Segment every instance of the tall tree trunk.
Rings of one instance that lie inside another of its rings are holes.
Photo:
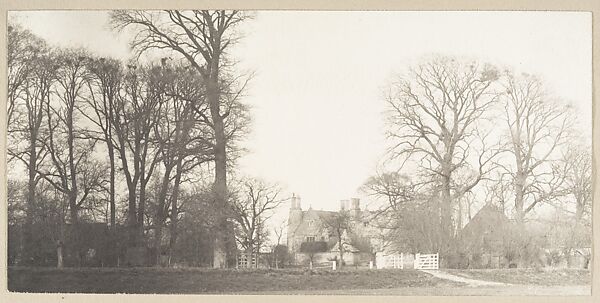
[[[68,148],[68,155],[70,180],[70,188],[68,192],[69,206],[73,240],[72,246],[77,256],[78,265],[81,266],[81,253],[80,232],[78,224],[79,218],[78,216],[79,212],[79,206],[77,202],[78,187],[77,182],[77,173],[75,163],[74,146],[73,113],[74,108],[72,104],[67,115],[67,122],[68,136],[67,140]]]
[[[446,251],[450,248],[449,246],[453,241],[453,235],[454,231],[453,227],[452,218],[453,213],[451,189],[451,182],[450,173],[448,172],[442,176],[442,185],[440,206],[441,224],[442,248],[441,246],[442,251]]]
[[[467,201],[467,215],[468,221],[471,221],[472,217],[472,201]],[[504,213],[504,211],[502,208],[502,213]]]
[[[525,224],[524,196],[525,184],[525,176],[519,168],[514,181],[515,199],[515,221],[518,232],[515,236],[518,238],[514,239],[517,241],[520,253],[522,252],[527,244],[527,240]],[[519,267],[524,267],[528,266],[525,254],[518,256],[517,263]],[[522,165],[517,165],[520,167]]]
[[[158,221],[155,224],[155,236],[154,240],[155,242],[154,246],[155,254],[155,263],[156,267],[161,265],[160,259],[161,260],[161,242],[163,232],[162,221],[161,219],[159,223]],[[158,215],[159,216],[163,214],[158,214],[156,220],[158,220]]]
[[[139,200],[139,204],[137,217],[138,239],[141,245],[144,238],[144,218],[146,203],[146,173],[145,168],[146,164],[143,158],[140,167],[140,177]]]
[[[137,128],[137,124],[140,121],[134,121],[135,127],[133,140],[135,140],[134,145],[134,149],[132,154],[134,167],[134,175],[131,182],[128,181],[129,196],[128,213],[128,223],[130,246],[137,247],[140,245],[137,210],[137,187],[140,182],[140,170],[141,172],[140,164],[141,160],[140,149],[140,142]],[[125,144],[122,144],[122,151],[125,147]],[[126,157],[122,161],[127,162]]]
[[[33,244],[33,228],[35,204],[36,167],[37,151],[36,145],[37,137],[37,132],[32,132],[29,151],[28,172],[28,183],[27,200],[25,221],[24,228],[24,248],[22,254],[22,259],[26,265],[30,265],[32,260],[32,256],[35,249]]]
[[[575,222],[577,224],[579,224],[582,218],[584,213],[585,203],[585,198],[581,196],[581,194],[577,195],[576,196],[576,203]]]
[[[112,126],[110,122],[114,114],[113,108],[114,98],[114,94],[111,94],[111,98],[107,103],[105,100],[105,104],[108,105],[108,117],[105,118],[105,123],[106,127],[105,132],[105,140],[106,140],[109,159],[110,165],[110,186],[109,190],[110,215],[110,221],[111,229],[113,232],[113,236],[116,232],[116,213],[115,190],[115,173],[116,175],[115,166],[115,154],[113,142],[113,130]]]
[[[515,220],[520,231],[523,231],[523,227],[525,214],[524,207],[525,192],[526,173],[527,165],[525,156],[522,151],[523,147],[521,136],[523,133],[521,123],[522,114],[517,111],[515,113],[517,118],[513,127],[509,122],[509,126],[511,131],[512,146],[515,159],[516,171],[513,183],[515,194],[515,201],[514,205],[515,209]]]
[[[69,191],[67,195],[69,208],[69,214],[71,226],[71,233],[70,231],[72,241],[70,245],[75,254],[77,261],[77,265],[81,266],[82,257],[81,236],[79,225],[78,208],[76,199],[76,195],[73,191]]]
[[[130,247],[135,247],[137,244],[137,234],[138,234],[137,230],[136,199],[136,189],[135,185],[128,185],[128,213],[127,217],[128,231],[128,241]]]
[[[177,163],[176,170],[176,176],[174,181],[173,192],[171,198],[171,220],[170,231],[169,254],[169,259],[174,261],[175,257],[174,254],[174,250],[178,235],[178,201],[179,193],[182,171],[182,161],[180,158]]]
[[[64,265],[63,258],[63,245],[62,241],[59,240],[57,244],[57,268],[59,269],[63,269]]]
[[[126,144],[122,128],[121,130],[117,131],[117,136],[119,147],[117,150],[119,153],[119,157],[121,161],[122,169],[127,184],[128,196],[127,219],[126,218],[127,230],[127,247],[132,247],[136,246],[137,230],[136,231],[137,219],[136,195],[137,175],[132,177],[129,171],[129,166],[125,149],[126,149]],[[118,120],[112,120],[112,127],[119,128]],[[134,166],[136,174],[138,173]]]
[[[520,230],[522,230],[521,227],[523,227],[525,214],[524,205],[524,187],[525,177],[521,172],[517,172],[514,182],[515,198],[515,220],[518,225]]]
[[[61,209],[60,219],[59,224],[60,224],[59,229],[59,238],[57,242],[57,268],[61,270],[64,266],[63,257],[65,238],[65,226],[63,209]]]
[[[455,229],[454,235],[455,237],[458,236],[459,233],[463,226],[463,202],[461,199],[457,199],[458,210],[457,215],[457,223]]]
[[[161,182],[161,186],[159,192],[157,202],[157,208],[154,220],[155,232],[154,245],[155,255],[156,253],[155,259],[156,265],[160,265],[161,248],[161,244],[163,229],[163,225],[166,217],[164,212],[170,177],[170,173],[173,167],[172,165],[168,165],[165,169],[165,173]]]
[[[115,192],[115,161],[114,148],[111,143],[107,144],[110,166],[110,180],[109,195],[110,217],[110,224],[113,234],[116,230],[116,215]],[[109,140],[113,140],[108,138],[107,137],[107,142],[111,142]]]
[[[220,112],[220,94],[218,80],[219,82],[219,57],[218,55],[211,61],[211,74],[207,83],[208,93],[208,99],[215,132],[215,144],[214,148],[215,160],[215,180],[214,185],[216,208],[220,210],[217,226],[219,231],[216,235],[214,244],[213,267],[218,268],[223,268],[227,267],[227,260],[226,241],[229,232],[227,224],[227,215],[228,211],[227,198],[227,170],[226,139],[224,123],[224,119]]]
[[[342,241],[341,240],[339,244],[340,246],[340,258],[339,269],[343,269],[342,268],[344,265],[344,253],[345,253]]]
[[[107,144],[110,165],[109,196],[110,218],[110,237],[111,245],[109,249],[109,261],[110,266],[116,265],[115,259],[118,254],[118,246],[114,244],[117,243],[116,211],[115,192],[115,159],[114,148],[111,141],[108,140],[112,140],[112,135],[109,135],[107,139]]]

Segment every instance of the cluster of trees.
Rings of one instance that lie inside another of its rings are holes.
[[[97,56],[83,49],[68,49],[53,47],[17,24],[10,24],[8,34],[8,150],[11,179],[9,183],[9,226],[21,226],[22,240],[19,256],[12,258],[22,264],[39,263],[36,225],[52,231],[52,239],[56,245],[57,265],[63,266],[63,248],[67,248],[80,265],[86,253],[83,243],[82,223],[106,222],[116,259],[131,248],[149,247],[153,249],[150,263],[160,263],[162,255],[171,259],[176,252],[184,254],[191,245],[195,252],[212,248],[207,254],[213,258],[193,261],[218,267],[227,267],[227,252],[236,247],[232,234],[244,249],[253,250],[260,245],[264,223],[271,211],[283,201],[277,187],[245,177],[236,188],[228,187],[228,180],[233,178],[234,162],[241,149],[236,144],[247,133],[250,118],[247,106],[241,100],[248,78],[236,73],[227,52],[238,39],[236,27],[248,17],[242,11],[115,11],[110,14],[113,28],[135,30],[132,46],[137,56],[154,51],[164,57],[152,62],[143,62],[138,59],[126,61]]]
[[[388,106],[387,112],[389,153],[382,170],[368,179],[362,189],[384,203],[380,216],[387,216],[381,227],[390,231],[389,236],[413,251],[449,253],[457,236],[476,210],[486,203],[494,203],[514,221],[522,240],[520,245],[525,246],[528,232],[528,221],[538,218],[534,213],[541,205],[551,205],[572,214],[569,220],[579,226],[578,233],[582,235],[591,233],[591,147],[588,138],[577,132],[574,108],[553,96],[538,77],[458,58],[437,56],[411,68],[409,73],[390,85],[386,99]],[[581,247],[591,243],[576,243]]]

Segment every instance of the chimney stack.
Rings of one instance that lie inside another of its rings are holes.
[[[350,199],[351,203],[351,206],[350,206],[352,210],[360,210],[360,199],[358,198],[352,198]]]
[[[349,200],[340,200],[340,209],[341,211],[348,210],[349,206]]]
[[[295,210],[301,209],[301,200],[300,196],[296,196],[294,193],[291,199],[291,209],[297,209]]]

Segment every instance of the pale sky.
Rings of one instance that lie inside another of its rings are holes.
[[[252,133],[245,144],[250,151],[239,163],[244,173],[282,184],[286,191],[302,196],[302,208],[339,209],[339,200],[361,195],[357,189],[373,173],[385,149],[383,117],[383,89],[391,78],[424,56],[432,53],[465,56],[540,75],[555,94],[572,102],[579,110],[584,132],[591,134],[591,13],[539,12],[329,12],[266,11],[257,13],[255,18],[244,25],[245,39],[231,52],[244,69],[256,71],[244,101],[252,106],[253,124]],[[107,25],[107,12],[53,12],[12,12],[11,17],[51,43],[62,46],[83,46],[98,54],[123,58],[129,57],[127,39],[111,32]]]

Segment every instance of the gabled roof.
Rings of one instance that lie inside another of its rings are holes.
[[[332,216],[338,213],[334,211],[315,210],[311,208],[307,209],[309,210],[303,211],[303,217],[306,218],[319,218],[328,216]]]
[[[491,204],[485,204],[475,215],[464,227],[461,231],[461,233],[471,232],[475,229],[483,227],[490,227],[488,228],[501,227],[510,224],[510,220],[506,216],[500,209],[495,206]]]
[[[513,224],[510,221],[502,211],[496,207],[490,204],[487,204],[471,219],[459,233],[459,240],[455,243],[460,249],[474,251],[483,247],[499,248],[502,244],[508,228]]]

